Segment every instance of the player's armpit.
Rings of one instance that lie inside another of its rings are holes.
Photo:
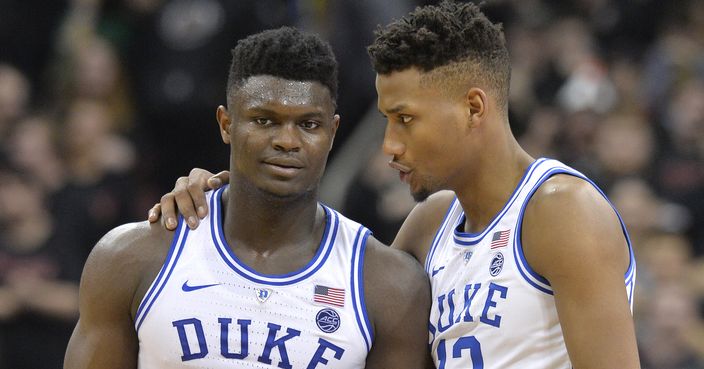
[[[430,305],[430,293],[429,282],[420,265],[408,255],[383,245],[371,237],[368,242],[364,263],[364,275],[366,306],[374,328],[374,342],[366,362],[366,369],[415,369],[427,369],[431,362],[428,350],[428,320]]]
[[[131,306],[135,289],[138,281],[133,255],[134,249],[126,246],[135,235],[135,225],[128,225],[117,228],[106,235],[94,248],[86,263],[81,280],[79,299],[80,318],[68,345],[64,366],[67,369],[78,369],[91,368],[100,369],[137,368],[138,341],[131,316]]]
[[[616,213],[604,197],[590,183],[571,176],[559,175],[545,182],[536,193],[527,206],[523,222],[522,243],[526,259],[533,269],[548,280],[553,290],[558,314],[569,356],[574,368],[640,368],[633,323],[624,277],[630,265],[630,256],[627,242]]]

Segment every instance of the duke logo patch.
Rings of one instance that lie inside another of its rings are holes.
[[[463,256],[464,264],[467,264],[470,260],[471,256],[472,258],[473,252],[471,251],[465,251]]]
[[[491,276],[497,276],[502,270],[504,263],[504,258],[503,253],[499,252],[494,255],[494,256],[491,261],[490,266],[490,272]]]
[[[338,313],[334,310],[330,308],[324,308],[317,313],[316,318],[316,323],[320,330],[326,333],[331,333],[336,331],[340,326],[340,317]]]
[[[271,295],[272,294],[272,290],[264,288],[260,289],[256,287],[255,291],[257,299],[260,303],[264,303]]]

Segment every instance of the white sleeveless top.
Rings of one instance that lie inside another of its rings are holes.
[[[207,194],[211,211],[196,230],[189,230],[181,218],[165,263],[138,308],[135,324],[139,340],[139,368],[289,368],[293,369],[332,368],[364,368],[367,354],[372,344],[372,330],[365,308],[362,271],[366,241],[370,233],[366,228],[321,204],[326,214],[326,227],[317,253],[307,265],[298,271],[282,275],[265,275],[257,272],[240,261],[227,244],[222,228],[222,189]]]
[[[520,240],[522,220],[527,203],[540,185],[553,175],[564,174],[576,176],[596,185],[579,172],[557,161],[543,158],[536,161],[529,167],[511,197],[483,232],[475,234],[464,233],[465,215],[457,199],[453,200],[435,237],[426,260],[425,269],[431,280],[433,300],[429,325],[432,355],[438,368],[446,369],[461,368],[507,369],[544,368],[571,368],[560,325],[550,283],[530,268],[524,256]],[[624,278],[626,290],[631,307],[636,271],[635,261],[629,238],[622,220],[621,226],[629,248],[630,264]]]

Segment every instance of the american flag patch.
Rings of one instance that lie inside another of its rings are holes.
[[[314,294],[314,301],[320,303],[328,304],[340,307],[344,307],[345,293],[345,289],[326,287],[328,286],[315,285]]]
[[[493,234],[491,244],[489,248],[494,249],[507,246],[510,233],[510,230],[504,230],[502,231],[498,231]]]

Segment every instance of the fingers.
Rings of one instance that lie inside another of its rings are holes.
[[[194,215],[201,219],[205,217],[208,212],[208,208],[205,194],[204,190],[200,184],[191,181],[186,187],[189,199],[184,199],[183,201],[187,203],[183,206],[188,206],[187,202],[190,198],[195,209],[195,213],[193,214],[188,213],[182,210],[184,216],[190,215]],[[177,202],[180,211],[181,209],[181,203],[177,196]],[[188,217],[185,219],[189,219]],[[190,227],[190,221],[189,224]]]
[[[229,182],[229,171],[223,171],[215,175],[209,171],[199,168],[195,168],[190,172],[188,177],[179,177],[176,182],[173,190],[162,197],[159,204],[157,204],[149,210],[148,217],[149,221],[153,223],[157,221],[161,215],[165,227],[170,230],[176,229],[177,225],[177,215],[180,213],[184,218],[189,228],[194,229],[199,225],[199,220],[205,217],[208,213],[208,207],[205,194],[206,190],[216,189]]]
[[[161,213],[161,207],[159,203],[156,203],[148,212],[148,220],[150,223],[154,223],[159,220]]]
[[[166,194],[161,197],[159,206],[161,210],[162,218],[164,226],[169,230],[175,230],[177,226],[177,218],[175,196],[173,191]]]
[[[176,209],[184,218],[189,228],[194,229],[198,226],[199,219],[196,213],[196,207],[193,193],[201,192],[203,197],[201,203],[205,202],[203,190],[196,187],[199,187],[188,177],[180,177],[176,182],[174,189],[171,193],[174,195],[174,200],[176,205]]]
[[[217,174],[213,175],[209,178],[207,183],[210,189],[217,189],[221,187],[223,185],[229,183],[229,171],[222,171]]]

